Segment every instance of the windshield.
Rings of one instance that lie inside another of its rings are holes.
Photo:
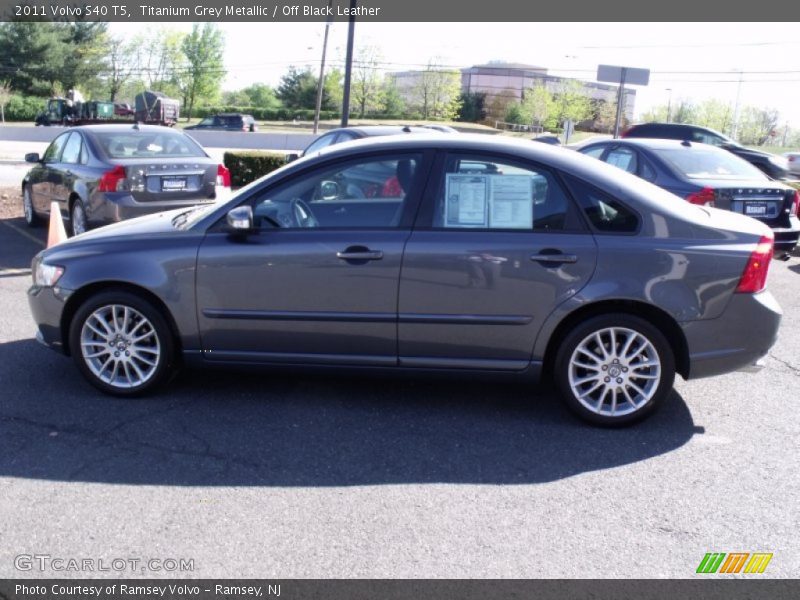
[[[164,131],[138,131],[134,130],[94,132],[94,136],[108,157],[116,159],[134,158],[207,157],[202,148],[187,136],[177,132],[171,131],[165,128]]]
[[[726,151],[707,148],[695,148],[661,149],[653,150],[656,154],[673,166],[679,173],[691,179],[739,179],[768,180],[766,175],[748,162]]]

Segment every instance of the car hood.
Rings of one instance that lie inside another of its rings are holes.
[[[149,215],[127,220],[99,228],[69,239],[59,244],[58,247],[74,244],[79,244],[86,241],[99,241],[112,238],[159,234],[180,231],[173,226],[173,219],[180,214],[190,209],[183,208]]]

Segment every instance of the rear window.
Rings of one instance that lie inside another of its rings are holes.
[[[681,174],[691,179],[747,179],[768,180],[766,175],[748,162],[724,150],[714,150],[706,148],[694,147],[690,148],[660,149],[653,150],[656,154],[670,164]]]
[[[186,135],[165,129],[161,131],[137,131],[133,130],[112,132],[108,131],[94,132],[94,136],[107,156],[111,158],[141,158],[200,157],[206,157],[204,150]]]

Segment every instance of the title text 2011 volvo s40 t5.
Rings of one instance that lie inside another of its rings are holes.
[[[33,261],[34,283],[28,294],[40,341],[70,355],[88,380],[103,391],[120,396],[143,394],[164,380],[178,366],[254,365],[406,372],[484,373],[538,381],[551,377],[567,405],[581,417],[599,424],[626,424],[650,415],[668,396],[676,373],[692,379],[750,367],[774,344],[782,312],[765,284],[773,248],[772,231],[759,221],[725,211],[696,206],[616,168],[562,148],[476,136],[419,135],[346,143],[289,164],[247,187],[226,203],[144,217],[90,232],[39,253]]]

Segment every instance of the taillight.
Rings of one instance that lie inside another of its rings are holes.
[[[771,234],[770,236],[762,236],[757,245],[755,250],[751,253],[736,290],[737,293],[756,293],[765,289],[769,266],[774,252],[774,238]]]
[[[715,192],[713,188],[707,187],[697,192],[689,194],[685,199],[692,204],[713,207],[715,206]]]
[[[794,192],[794,197],[791,212],[795,215],[800,217],[800,191],[796,190]]]
[[[219,163],[217,172],[216,185],[226,187],[231,187],[231,181],[230,172],[228,168]]]
[[[620,134],[620,138],[626,138],[631,130],[634,128],[630,127],[621,132]]]
[[[103,192],[109,192],[124,191],[127,186],[125,167],[118,165],[111,170],[106,172],[100,177],[97,190]]]

